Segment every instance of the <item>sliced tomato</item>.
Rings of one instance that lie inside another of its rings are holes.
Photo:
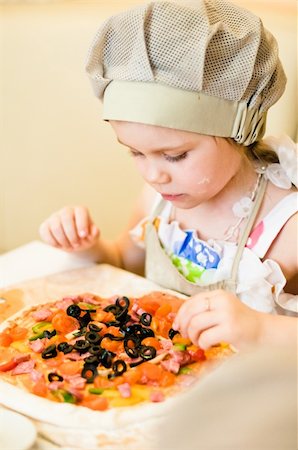
[[[155,315],[155,313],[158,309],[160,306],[160,304],[156,301],[146,298],[142,298],[137,301],[138,306],[144,310],[152,315]]]
[[[172,324],[172,322],[168,320],[168,319],[164,317],[165,318],[156,319],[158,320],[158,324],[157,331],[162,337],[167,338],[169,337],[169,332],[171,328]]]
[[[120,353],[124,351],[124,348],[123,341],[119,341],[111,340],[111,339],[107,337],[108,338],[103,337],[103,338],[100,345],[101,345],[101,347],[109,351],[113,352]]]
[[[170,304],[162,304],[157,310],[155,314],[155,317],[157,318],[166,317],[171,311],[172,313],[172,308]]]
[[[170,386],[174,384],[176,380],[176,376],[172,373],[165,370],[163,370],[161,378],[159,382],[159,385],[162,387],[166,387]]]
[[[101,322],[108,322],[115,321],[115,317],[113,313],[111,312],[107,312],[102,310],[98,310],[92,317],[93,317],[93,320]]]
[[[59,373],[60,371],[62,375],[75,375],[81,372],[83,364],[82,362],[78,361],[68,361],[70,362],[65,362],[60,365],[59,368]]]
[[[141,379],[143,374],[141,369],[140,366],[138,366],[136,367],[131,369],[125,372],[123,375],[124,380],[131,385],[137,384]]]
[[[158,382],[161,379],[163,370],[161,366],[147,362],[142,363],[140,366],[142,373],[142,375],[150,381],[154,381]]]
[[[46,397],[48,391],[47,386],[44,379],[40,379],[33,385],[32,390],[33,394],[37,395],[41,397]]]
[[[200,348],[198,348],[194,351],[189,351],[190,354],[193,361],[197,361],[197,362],[206,360],[206,356],[204,350]]]
[[[62,333],[69,333],[79,328],[79,324],[78,320],[73,317],[67,315],[65,311],[61,310],[60,310],[53,316],[52,323],[52,324],[55,330]]]
[[[28,330],[26,328],[18,326],[16,326],[12,328],[9,333],[13,341],[17,341],[22,340],[26,338],[28,334]]]
[[[19,363],[14,360],[15,359],[11,359],[11,360],[5,363],[0,364],[0,372],[6,372],[11,370],[15,368],[18,364]]]
[[[12,337],[8,334],[4,332],[0,334],[0,346],[5,347],[9,347],[10,345],[13,341]]]
[[[158,339],[153,337],[148,337],[142,340],[142,345],[151,346],[155,348],[156,350],[160,350],[162,347]]]
[[[110,388],[114,387],[114,382],[110,380],[105,377],[101,376],[97,376],[94,380],[94,384],[95,388],[101,388],[105,389],[106,388]]]
[[[108,404],[108,399],[99,395],[91,395],[85,397],[79,405],[84,406],[94,410],[98,410],[102,411],[108,409],[109,403]]]
[[[108,333],[118,337],[123,336],[123,332],[122,334],[119,328],[114,326],[111,326],[107,328],[105,334]]]

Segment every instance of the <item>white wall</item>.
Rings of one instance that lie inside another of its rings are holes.
[[[89,45],[100,23],[112,13],[142,2],[131,0],[115,1],[80,1],[8,4],[0,6],[1,50],[1,121],[2,125],[0,147],[0,251],[6,251],[31,240],[37,238],[37,229],[42,220],[55,210],[67,204],[85,204],[89,206],[95,220],[105,236],[112,238],[122,229],[128,218],[133,201],[141,187],[141,180],[134,170],[133,162],[124,148],[117,144],[109,125],[100,120],[101,105],[93,96],[84,68],[84,63]],[[269,133],[286,131],[293,136],[295,132],[296,80],[296,54],[293,50],[296,40],[295,1],[248,1],[234,0],[235,3],[248,4],[263,16],[265,23],[279,37],[282,60],[289,75],[289,84],[285,95],[269,116]]]

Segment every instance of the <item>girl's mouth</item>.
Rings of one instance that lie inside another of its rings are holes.
[[[161,194],[164,199],[168,201],[174,201],[182,198],[184,194]]]

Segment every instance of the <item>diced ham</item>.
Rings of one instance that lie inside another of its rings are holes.
[[[84,388],[86,384],[87,380],[79,375],[64,375],[64,380],[68,382],[72,388],[79,389],[84,389]]]
[[[38,339],[29,343],[30,348],[36,353],[40,353],[46,348],[48,341],[48,339],[44,338],[46,339]]]
[[[119,390],[121,397],[126,398],[132,397],[131,396],[131,385],[130,387],[129,383],[124,383],[117,386],[118,391]]]
[[[35,361],[34,360],[30,360],[28,361],[21,362],[12,370],[11,374],[13,375],[17,375],[29,373],[34,369],[35,365]]]
[[[165,396],[164,396],[163,392],[159,391],[152,391],[150,394],[150,398],[151,402],[161,402],[165,400]]]
[[[32,313],[32,317],[38,322],[48,320],[52,318],[53,314],[54,313],[50,310],[45,308],[40,310],[39,310]]]
[[[29,354],[22,354],[14,356],[13,361],[17,363],[18,364],[22,362],[25,362],[30,360],[31,359],[31,355]]]
[[[56,302],[55,306],[59,309],[66,311],[68,307],[74,303],[73,299],[69,297],[66,297],[61,301]]]
[[[172,358],[169,359],[161,362],[161,366],[168,371],[173,373],[176,374],[178,373],[180,368],[180,364]]]
[[[98,305],[102,303],[101,299],[99,299],[89,296],[83,296],[82,301],[85,303],[96,305]]]
[[[84,394],[75,388],[74,387],[70,387],[66,389],[68,390],[67,391],[75,397],[76,397],[76,399],[80,401],[83,400]]]
[[[34,383],[40,381],[38,380],[44,379],[44,375],[40,372],[35,369],[33,369],[30,373],[30,377],[31,379]]]
[[[57,390],[62,388],[64,384],[63,381],[53,381],[48,384],[48,388],[51,390]]]
[[[89,352],[84,353],[80,355],[78,352],[72,352],[65,355],[65,359],[67,359],[73,361],[77,361],[82,360],[88,357],[89,356],[91,356],[91,353]]]
[[[171,340],[169,339],[161,339],[160,342],[161,345],[164,350],[169,351],[173,349],[173,344]]]
[[[170,355],[171,354],[173,359],[178,363],[182,366],[189,364],[191,362],[192,358],[188,351],[170,351]]]

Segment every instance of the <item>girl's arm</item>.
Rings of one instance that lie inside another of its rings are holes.
[[[119,237],[115,241],[111,241],[101,238],[100,233],[89,214],[88,210],[84,206],[66,207],[53,214],[45,221],[41,225],[39,230],[41,238],[48,244],[66,251],[73,252],[79,251],[82,256],[95,262],[102,263],[106,263],[143,275],[144,271],[144,263],[145,257],[144,250],[140,248],[134,243],[130,237],[129,232],[133,227],[149,213],[152,207],[156,194],[151,188],[146,186],[141,193],[137,201],[127,227]]]

